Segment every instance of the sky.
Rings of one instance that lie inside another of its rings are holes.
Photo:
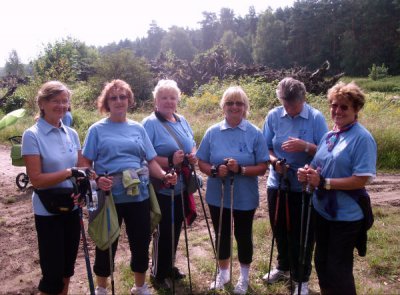
[[[0,68],[4,65],[11,51],[15,49],[22,62],[26,63],[37,58],[47,44],[67,37],[71,37],[83,42],[87,45],[102,46],[125,39],[134,40],[139,37],[146,37],[150,23],[154,20],[158,26],[166,30],[172,26],[186,27],[196,29],[200,28],[199,22],[203,20],[202,11],[214,12],[218,15],[222,7],[233,9],[235,16],[245,16],[248,12],[250,6],[254,6],[257,14],[261,13],[270,7],[274,10],[279,7],[292,6],[294,0],[142,0],[138,1],[132,0],[114,0],[110,1],[98,0],[2,0],[0,6],[1,15],[0,20]]]

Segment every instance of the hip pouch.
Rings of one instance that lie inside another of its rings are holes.
[[[35,188],[35,193],[38,195],[42,203],[45,208],[49,213],[58,214],[66,214],[72,211],[75,205],[74,206],[73,200],[71,196],[74,192],[74,188],[51,188],[53,189],[36,190]]]

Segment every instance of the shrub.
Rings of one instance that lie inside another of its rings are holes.
[[[15,110],[22,108],[25,102],[25,98],[14,94],[15,95],[9,96],[2,108],[5,113],[8,113]]]
[[[370,79],[375,81],[376,80],[381,79],[388,76],[388,67],[386,67],[384,63],[380,66],[376,66],[374,63],[372,66],[369,70],[369,74],[368,76]]]

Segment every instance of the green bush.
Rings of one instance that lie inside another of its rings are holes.
[[[386,67],[384,63],[380,66],[376,66],[374,63],[370,69],[369,67],[369,73],[368,77],[372,80],[376,80],[381,79],[388,76],[388,67]]]
[[[19,109],[23,107],[25,102],[25,98],[14,94],[14,95],[11,96],[7,98],[6,102],[3,106],[2,108],[5,113],[8,113],[15,110]]]

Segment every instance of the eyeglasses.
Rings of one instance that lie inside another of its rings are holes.
[[[69,100],[62,100],[54,99],[50,99],[49,102],[53,104],[60,105],[62,105],[69,106],[70,102]]]
[[[330,106],[333,110],[337,110],[335,109],[339,108],[343,111],[346,111],[350,108],[348,107],[350,106],[346,105],[330,104]]]
[[[242,107],[246,104],[244,102],[238,101],[227,101],[226,100],[225,105],[230,106],[236,105],[238,107]]]
[[[110,100],[114,102],[118,100],[118,98],[122,101],[128,99],[128,96],[124,95],[120,95],[116,96],[113,96],[109,97],[109,101]]]

